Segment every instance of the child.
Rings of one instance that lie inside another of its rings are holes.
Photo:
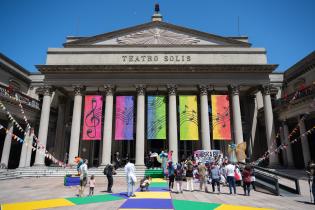
[[[94,189],[96,182],[94,176],[95,175],[91,175],[91,177],[89,181],[90,190],[89,191],[89,196],[94,195]]]
[[[147,176],[145,177],[143,177],[145,178],[141,180],[140,185],[140,190],[143,191],[148,191],[149,186],[151,182],[151,177]]]

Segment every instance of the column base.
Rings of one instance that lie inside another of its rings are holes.
[[[143,164],[144,165],[135,165],[136,169],[140,169],[145,170],[146,168],[147,167]]]

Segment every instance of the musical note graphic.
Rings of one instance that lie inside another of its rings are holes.
[[[165,131],[166,127],[166,97],[164,96],[149,96],[148,99],[148,114],[147,133],[148,139],[165,139],[166,137]]]
[[[223,109],[225,110],[221,113],[217,113],[217,114],[212,113],[212,119],[211,123],[214,122],[212,126],[214,127],[217,126],[222,126],[220,127],[225,128],[230,122],[230,112],[229,107],[225,107],[224,105]]]
[[[116,96],[116,100],[115,123],[115,139],[118,140],[133,140],[134,138],[133,133],[134,113],[134,97],[132,96]]]
[[[197,126],[198,126],[198,118],[197,111],[193,109],[189,109],[188,105],[185,104],[184,106],[184,110],[180,112],[180,125],[181,125],[187,122],[191,122]]]
[[[133,105],[129,107],[124,107],[123,111],[122,109],[117,109],[116,114],[116,119],[122,121],[124,125],[128,125],[132,123],[133,121],[133,117],[134,107]]]
[[[97,135],[97,128],[100,124],[101,123],[102,111],[102,107],[97,105],[97,99],[93,97],[91,101],[91,108],[86,115],[84,121],[85,126],[87,127],[86,134],[89,138],[95,138]]]

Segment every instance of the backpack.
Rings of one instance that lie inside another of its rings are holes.
[[[193,164],[189,163],[187,164],[187,168],[189,171],[193,171]]]
[[[105,166],[104,171],[103,170],[104,175],[108,175],[109,171],[109,164]]]

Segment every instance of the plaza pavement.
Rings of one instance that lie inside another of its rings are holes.
[[[221,187],[221,194],[219,195],[215,193],[207,193],[198,191],[190,192],[186,191],[182,194],[171,193],[172,200],[178,202],[182,201],[187,203],[186,208],[195,203],[190,203],[187,201],[192,201],[221,204],[229,204],[234,206],[225,205],[219,209],[246,209],[245,206],[251,207],[278,209],[288,210],[305,209],[315,209],[315,205],[306,204],[309,202],[309,196],[308,185],[306,181],[301,181],[300,186],[301,184],[302,196],[293,196],[291,195],[287,197],[280,196],[276,196],[261,192],[251,191],[251,195],[250,197],[242,195],[243,191],[242,187],[238,187],[236,196],[228,194],[228,187]],[[68,198],[75,197],[78,191],[78,187],[67,187],[63,186],[63,177],[42,177],[40,178],[25,178],[0,181],[0,204],[27,202],[41,200],[45,200],[63,198]],[[50,208],[59,210],[84,209],[106,209],[110,210],[119,209],[126,201],[125,197],[120,199],[104,202],[92,202],[88,204],[72,206],[67,206],[62,204],[57,208]],[[96,182],[95,195],[107,194],[106,192],[107,180],[101,177],[96,177]],[[125,178],[121,177],[114,179],[113,193],[117,193],[126,192],[126,187]],[[195,190],[199,189],[198,183],[195,183]],[[183,184],[184,189],[187,187],[185,181]],[[86,188],[85,194],[88,194],[88,188]],[[207,188],[211,189],[210,184]],[[236,206],[243,206],[245,207],[234,207]]]

